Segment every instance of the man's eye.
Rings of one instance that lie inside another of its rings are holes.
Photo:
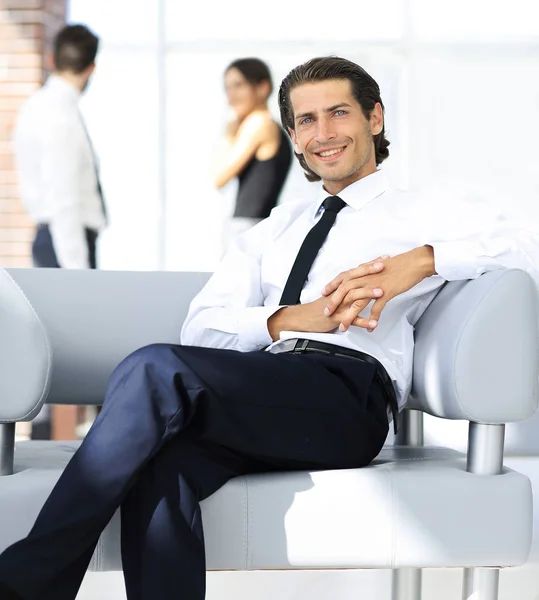
[[[309,124],[312,120],[312,118],[308,117],[303,119],[302,118],[301,124]]]
[[[340,116],[342,116],[346,114],[346,111],[341,109],[335,112],[335,115]]]

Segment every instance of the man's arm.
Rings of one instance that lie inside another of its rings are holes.
[[[284,307],[278,305],[264,306],[264,296],[261,277],[261,260],[264,253],[273,244],[275,234],[294,219],[294,214],[301,210],[303,205],[292,202],[281,205],[273,210],[270,217],[236,238],[228,252],[205,287],[192,302],[181,333],[181,344],[248,351],[262,349],[278,339],[281,331],[288,329],[323,332],[335,329],[339,323],[340,313],[331,318],[324,317],[323,310],[326,302],[325,298],[303,305]],[[365,265],[365,272],[376,272],[379,268],[372,266],[377,260]],[[366,292],[370,298],[377,297],[376,293]]]
[[[48,138],[43,145],[46,149],[41,166],[42,180],[44,185],[43,200],[50,213],[49,225],[54,247],[60,267],[78,269],[89,268],[88,250],[81,212],[82,204],[80,183],[81,171],[81,149],[77,134],[77,128],[66,119],[53,124],[49,128]]]
[[[452,203],[433,205],[432,219],[425,219],[425,239],[431,238],[427,245],[383,261],[385,267],[383,273],[372,278],[354,275],[354,269],[341,274],[326,286],[322,294],[329,296],[326,314],[331,315],[341,303],[349,303],[351,308],[341,327],[344,332],[351,324],[373,330],[368,321],[377,322],[386,303],[397,295],[403,293],[427,277],[436,274],[447,280],[458,280],[473,279],[488,271],[507,268],[515,268],[527,271],[539,285],[539,232],[515,219],[510,219],[492,206],[482,202],[455,199]],[[354,293],[366,286],[379,286],[383,291],[382,297],[374,303],[368,319],[359,317],[359,313],[368,305],[360,300],[354,303]]]
[[[274,210],[271,216],[234,240],[230,249],[203,290],[193,300],[181,333],[181,344],[249,351],[263,348],[272,342],[267,323],[269,317],[281,307],[277,306],[263,306],[264,300],[260,271],[262,254],[266,246],[271,242],[274,229],[282,219],[287,219],[286,207],[282,206]]]
[[[437,273],[448,281],[455,280],[472,279],[492,270],[514,268],[527,271],[539,285],[539,232],[536,225],[529,220],[525,221],[503,213],[495,207],[484,202],[465,199],[455,203],[453,208],[440,216],[439,235],[430,242],[433,248]]]

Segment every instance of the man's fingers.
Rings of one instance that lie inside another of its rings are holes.
[[[329,301],[324,311],[324,316],[331,316],[340,306],[350,306],[352,311],[354,310],[354,304],[360,305],[361,301],[361,309],[358,309],[354,317],[365,308],[370,300],[380,298],[383,294],[383,290],[380,288],[368,288],[366,287],[349,289],[351,282],[347,286],[343,286],[335,292]]]
[[[339,328],[339,330],[343,332],[348,330],[348,329],[361,312],[364,310],[370,301],[370,298],[367,298],[363,300],[358,300],[354,302],[341,318],[341,322]]]
[[[346,282],[339,286],[328,301],[328,302],[324,310],[324,316],[331,316],[338,308],[350,290],[348,282]]]
[[[387,300],[380,298],[373,303],[370,314],[370,319],[375,321],[379,321],[382,311],[387,303]]]
[[[340,274],[330,282],[322,289],[321,293],[323,296],[327,296],[333,293],[341,284],[344,280],[346,274],[345,272]]]
[[[371,312],[368,318],[360,317],[359,315],[352,319],[349,318],[352,312],[348,310],[339,328],[340,331],[347,331],[351,325],[367,329],[369,332],[373,332],[378,325],[381,314],[388,300],[381,298],[374,302]]]
[[[382,271],[385,265],[380,260],[388,259],[390,255],[384,255],[375,260],[343,273],[338,278],[342,281],[335,289],[325,309],[324,314],[329,317],[341,306],[351,305],[341,319],[339,330],[343,332],[347,331],[351,325],[364,328],[371,333],[378,325],[380,316],[388,300],[383,298],[384,293],[381,288],[370,288],[364,287],[356,280],[364,276]],[[366,307],[372,299],[375,299],[368,319],[359,315]]]
[[[331,294],[345,282],[372,274],[381,272],[385,266],[382,261],[387,255],[383,257],[379,257],[367,263],[362,264],[357,267],[341,273],[325,286],[321,292],[323,296],[327,296]]]
[[[378,323],[375,321],[371,319],[362,317],[357,317],[352,323],[352,325],[366,329],[370,332],[374,331]]]
[[[363,288],[353,288],[346,294],[341,303],[341,306],[352,306],[352,304],[359,300],[363,300],[368,298],[370,300],[379,298],[383,296],[383,289],[379,288],[361,287]]]

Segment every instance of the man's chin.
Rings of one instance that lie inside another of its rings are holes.
[[[324,181],[333,182],[337,182],[347,178],[347,174],[341,171],[333,170],[328,169],[318,173],[319,177]]]
[[[323,180],[332,181],[339,181],[344,175],[344,170],[335,166],[334,168],[328,167],[319,168],[319,165],[311,165],[307,163],[311,171],[317,175]]]

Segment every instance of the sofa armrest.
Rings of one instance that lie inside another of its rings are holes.
[[[23,420],[31,420],[39,411],[50,389],[52,369],[52,358],[49,340],[45,329],[34,308],[18,285],[5,270],[0,269],[0,424]]]
[[[30,419],[38,412],[43,402],[73,404],[101,404],[109,377],[116,365],[128,354],[140,347],[157,342],[179,343],[181,327],[191,301],[210,276],[204,273],[146,272],[124,272],[54,269],[7,269],[0,272],[0,374],[0,422]]]
[[[439,293],[417,324],[412,396],[407,406],[440,417],[490,424],[500,424],[523,420],[532,416],[537,407],[539,371],[539,342],[536,286],[529,275],[520,270],[501,270],[487,273],[474,280],[448,283]]]

